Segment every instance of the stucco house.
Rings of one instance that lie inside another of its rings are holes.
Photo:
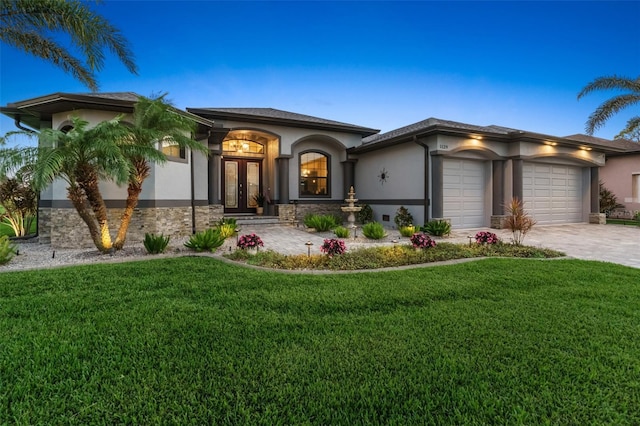
[[[616,195],[618,202],[625,207],[617,212],[611,212],[621,217],[630,218],[640,211],[640,143],[636,143],[624,140],[616,140],[611,142],[611,144],[625,148],[625,152],[617,152],[607,154],[605,166],[601,169],[601,180],[606,187]]]
[[[540,224],[600,221],[598,205],[598,183],[606,158],[627,155],[630,147],[595,138],[550,136],[497,126],[479,126],[431,118],[384,134],[375,129],[269,108],[188,108],[177,113],[189,115],[199,124],[193,138],[209,147],[209,157],[162,146],[171,160],[166,164],[153,166],[150,178],[146,181],[130,228],[128,241],[140,241],[146,232],[185,235],[208,227],[224,216],[256,213],[255,195],[262,192],[267,198],[266,214],[276,217],[283,223],[296,223],[308,212],[339,212],[350,186],[355,186],[357,198],[373,207],[375,219],[391,227],[396,210],[402,205],[409,209],[417,224],[440,218],[451,220],[453,228],[500,227],[505,203],[513,197],[522,197],[528,210]],[[125,92],[85,94],[58,93],[8,104],[0,112],[13,118],[18,126],[37,130],[45,128],[65,129],[72,114],[94,123],[122,114],[131,114],[138,95]],[[60,247],[92,244],[87,232],[67,198],[64,182],[56,182],[41,194],[39,209],[39,233],[41,241]],[[118,215],[126,197],[126,189],[105,182],[102,187],[110,214]]]

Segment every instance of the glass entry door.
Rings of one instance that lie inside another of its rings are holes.
[[[254,198],[261,190],[260,180],[261,174],[261,160],[237,159],[225,159],[223,161],[223,191],[224,209],[225,213],[252,213],[256,211],[257,204]]]

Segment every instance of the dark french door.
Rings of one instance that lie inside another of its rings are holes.
[[[223,167],[222,180],[224,207],[225,213],[252,213],[256,211],[257,205],[253,197],[261,191],[261,169],[262,161],[249,159],[231,159],[223,158]]]

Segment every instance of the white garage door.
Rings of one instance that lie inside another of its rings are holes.
[[[525,202],[525,210],[540,224],[567,223],[577,223],[583,221],[582,184],[582,168],[571,166],[531,163],[524,162],[523,167],[523,198]]]
[[[485,226],[485,162],[481,161],[462,159],[444,159],[443,166],[443,202],[444,218],[451,218],[452,228],[472,228]]]

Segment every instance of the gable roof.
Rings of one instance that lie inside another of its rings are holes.
[[[363,136],[367,136],[380,132],[378,130],[346,123],[302,114],[271,108],[187,108],[188,112],[214,120],[219,119],[245,121],[257,123],[283,125],[297,127],[331,130],[358,134]]]
[[[611,141],[586,135],[575,135],[564,137],[560,137],[495,125],[481,126],[440,119],[432,117],[382,134],[374,135],[364,138],[361,145],[350,149],[351,153],[359,153],[371,151],[398,144],[409,142],[421,138],[437,134],[472,137],[484,137],[494,140],[509,142],[515,141],[546,142],[554,141],[571,146],[586,146],[595,147],[608,153],[624,153],[634,149],[640,148],[640,144],[622,140]]]
[[[85,109],[109,111],[123,113],[131,113],[135,104],[141,96],[133,92],[80,93],[66,93],[58,92],[52,94],[16,102],[10,103],[5,107],[0,107],[0,112],[34,129],[39,129],[42,121],[51,120],[53,114],[60,112]],[[213,123],[199,116],[194,115],[182,110],[175,108],[177,112],[189,116],[200,124],[211,127]]]

